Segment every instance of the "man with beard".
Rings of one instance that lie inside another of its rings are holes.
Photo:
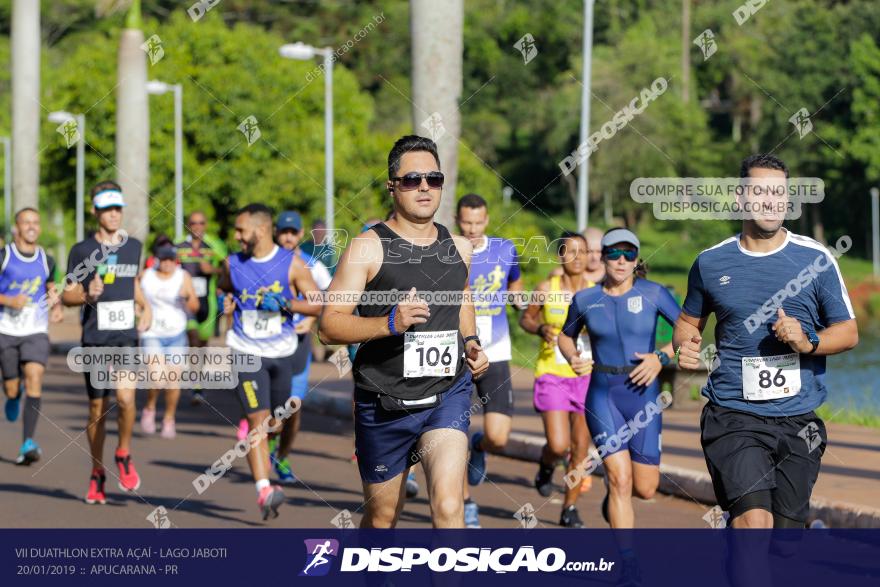
[[[238,396],[248,420],[250,449],[247,453],[247,460],[252,473],[263,519],[278,517],[278,509],[284,500],[282,488],[269,482],[269,449],[265,430],[261,428],[278,409],[289,406],[293,362],[291,357],[297,349],[298,341],[293,318],[294,314],[318,315],[322,306],[311,302],[318,290],[305,263],[290,251],[279,246],[273,241],[273,221],[271,209],[262,204],[250,204],[239,210],[235,220],[235,237],[242,250],[228,257],[220,281],[220,289],[233,294],[233,326],[227,333],[226,344],[240,354],[251,355],[260,366],[258,371],[238,373]],[[289,416],[281,423],[276,420],[267,426],[273,433],[292,424]],[[297,299],[298,294],[304,294],[306,299]],[[302,404],[295,402],[296,410]]]
[[[713,369],[702,393],[708,400],[701,418],[702,444],[718,504],[730,514],[734,528],[803,528],[808,515],[810,498],[827,440],[824,424],[814,411],[826,400],[826,356],[850,350],[858,343],[857,324],[844,282],[835,259],[818,241],[795,234],[782,227],[788,205],[788,169],[782,161],[771,155],[752,155],[741,164],[744,192],[738,203],[754,211],[743,221],[742,232],[701,253],[690,270],[687,296],[675,328],[673,343],[682,369],[698,369],[702,363],[700,353],[701,334],[711,313],[717,315],[716,342],[720,365]]]

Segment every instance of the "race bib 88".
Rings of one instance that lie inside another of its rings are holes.
[[[110,302],[100,302],[97,304],[98,322],[98,330],[126,330],[134,328],[135,322],[134,300],[121,300]]]

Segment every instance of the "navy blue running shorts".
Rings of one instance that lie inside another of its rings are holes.
[[[355,389],[355,444],[358,464],[362,481],[366,483],[380,483],[392,479],[420,460],[417,447],[420,436],[432,430],[448,428],[457,429],[466,435],[469,427],[471,410],[470,399],[473,384],[471,374],[467,372],[457,379],[451,388],[442,393],[439,404],[427,409],[407,411],[390,411],[383,408],[377,393]]]

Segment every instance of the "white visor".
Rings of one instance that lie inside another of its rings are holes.
[[[123,207],[127,204],[124,203],[123,194],[117,190],[106,190],[100,192],[93,197],[93,204],[96,209],[102,209],[115,206]]]

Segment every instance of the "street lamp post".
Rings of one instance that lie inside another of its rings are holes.
[[[169,84],[151,79],[146,85],[148,94],[161,95],[173,90],[174,98],[175,176],[175,242],[181,242],[184,237],[183,218],[184,214],[183,205],[183,150],[182,127],[182,84]]]
[[[589,132],[591,88],[591,70],[593,19],[593,10],[594,0],[584,0],[584,27],[583,50],[583,84],[581,108],[580,133],[580,145],[587,143]],[[578,194],[577,219],[578,231],[583,232],[588,225],[589,207],[588,195],[589,189],[589,157],[582,162],[578,182]]]
[[[327,230],[333,230],[335,213],[334,206],[333,129],[333,91],[332,87],[333,67],[333,50],[329,47],[321,49],[299,42],[283,45],[278,51],[283,58],[302,60],[312,60],[317,54],[323,57],[325,88],[325,221]]]
[[[10,138],[3,136],[2,141],[4,149],[4,204],[5,236],[8,242],[11,238],[11,217],[12,213],[11,190],[11,176],[10,153]]]
[[[49,113],[48,120],[53,123],[61,124],[71,121],[75,121],[79,135],[79,139],[77,143],[76,184],[76,241],[79,242],[84,239],[84,174],[85,152],[85,141],[86,123],[84,114],[77,114],[75,115],[65,111],[57,111]]]
[[[880,189],[875,187],[870,189],[872,205],[872,249],[873,275],[875,280],[880,279]]]

